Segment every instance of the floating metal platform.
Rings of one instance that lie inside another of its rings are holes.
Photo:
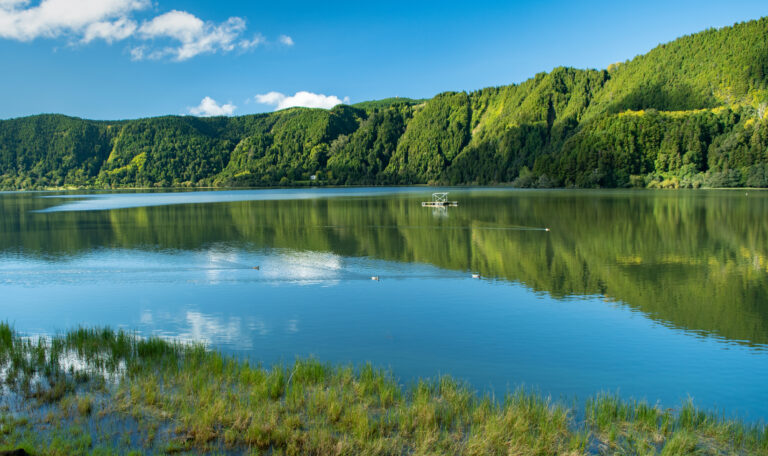
[[[421,203],[422,207],[453,207],[458,206],[458,201],[448,201],[447,198],[448,192],[438,192],[432,194],[432,201],[423,202]]]
[[[421,203],[422,207],[446,207],[450,206],[453,207],[458,206],[458,202],[456,201],[444,201],[440,202],[436,201],[429,201],[427,202],[423,202]]]

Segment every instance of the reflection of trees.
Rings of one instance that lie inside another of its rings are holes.
[[[687,329],[707,331],[730,339],[763,344],[768,343],[768,195],[735,193],[634,193],[503,192],[466,198],[445,217],[437,217],[410,198],[267,201],[153,207],[97,212],[30,213],[56,202],[27,195],[0,196],[0,250],[52,257],[72,255],[96,248],[199,249],[222,242],[249,249],[284,248],[329,252],[341,255],[430,263],[447,269],[480,271],[483,275],[520,282],[536,291],[545,291],[558,298],[570,295],[600,295],[619,300],[656,318]],[[521,230],[517,227],[550,227],[552,232]]]

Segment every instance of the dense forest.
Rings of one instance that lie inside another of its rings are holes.
[[[0,121],[0,189],[27,189],[58,187],[136,187],[207,186],[230,187],[289,185],[507,184],[523,187],[634,187],[671,188],[726,187],[768,187],[768,17],[686,36],[603,70],[555,69],[518,84],[475,91],[442,93],[429,100],[389,99],[335,107],[331,110],[295,108],[259,115],[207,118],[176,116],[120,121],[93,121],[58,115],[42,115]]]

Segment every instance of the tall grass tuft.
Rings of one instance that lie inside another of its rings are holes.
[[[768,428],[762,424],[748,424],[700,409],[688,400],[675,413],[643,401],[626,400],[614,394],[599,394],[585,401],[583,420],[577,420],[575,410],[531,390],[517,389],[499,400],[489,395],[480,396],[465,383],[445,376],[402,387],[391,373],[368,364],[358,367],[336,366],[313,359],[298,359],[291,366],[277,365],[267,368],[210,351],[200,344],[184,344],[103,328],[80,328],[52,338],[31,339],[19,337],[7,323],[0,323],[0,373],[20,408],[12,417],[0,408],[0,448],[23,444],[34,454],[76,454],[180,452],[186,454],[324,454],[400,455],[423,454],[478,455],[675,454],[768,454]],[[115,423],[128,437],[115,438]],[[110,374],[116,381],[105,381]]]

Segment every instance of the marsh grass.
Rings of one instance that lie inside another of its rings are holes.
[[[391,373],[368,364],[358,367],[334,366],[310,358],[268,368],[207,351],[203,346],[174,343],[156,338],[143,339],[122,331],[83,328],[49,339],[20,338],[7,324],[0,323],[0,370],[5,387],[0,412],[0,449],[22,446],[33,454],[201,454],[343,455],[466,454],[470,455],[637,454],[768,454],[768,432],[764,425],[750,425],[696,409],[690,400],[674,413],[643,402],[622,400],[617,395],[601,394],[586,401],[583,420],[576,421],[573,409],[523,388],[499,398],[480,396],[467,385],[446,376],[402,387]]]
[[[768,428],[763,424],[749,424],[714,413],[698,409],[690,399],[684,402],[678,410],[663,409],[657,405],[649,405],[646,401],[623,400],[616,395],[600,394],[587,400],[585,407],[586,425],[601,441],[603,449],[622,454],[726,454],[768,454]]]

